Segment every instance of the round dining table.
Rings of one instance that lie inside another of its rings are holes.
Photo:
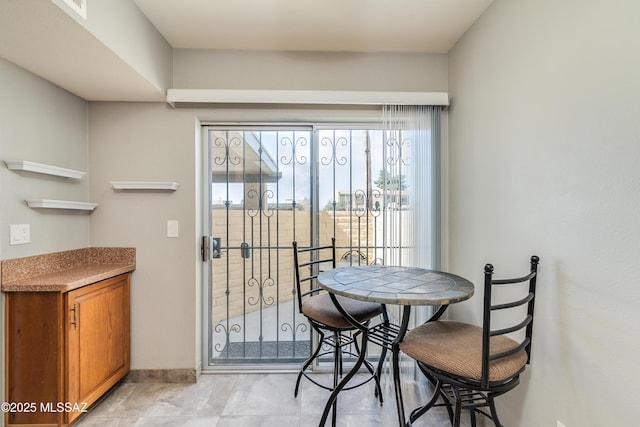
[[[469,299],[474,293],[474,286],[472,282],[460,276],[446,272],[414,267],[375,265],[359,265],[338,268],[321,272],[318,276],[318,287],[328,291],[335,306],[350,323],[362,333],[362,344],[360,353],[352,368],[332,392],[325,406],[320,425],[324,425],[331,409],[339,393],[360,368],[366,356],[367,343],[371,342],[382,346],[384,352],[389,349],[392,353],[392,368],[399,426],[405,427],[404,406],[400,381],[399,358],[399,347],[408,329],[412,306],[438,306],[437,310],[427,321],[437,320],[449,305]],[[363,301],[402,306],[401,321],[399,325],[391,323],[386,318],[384,322],[371,326],[360,323],[342,308],[336,295]]]

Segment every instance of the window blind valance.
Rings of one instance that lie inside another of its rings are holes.
[[[418,105],[449,106],[449,97],[447,92],[403,92],[381,91],[356,91],[292,90],[239,90],[217,89],[167,89],[167,103],[173,106],[184,104],[206,104],[210,103],[221,104],[303,104],[312,105],[316,104],[337,105]]]

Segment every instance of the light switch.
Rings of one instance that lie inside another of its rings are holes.
[[[30,224],[11,224],[10,227],[10,245],[15,245],[26,244],[30,243]]]
[[[179,237],[179,222],[176,220],[168,220],[167,223],[167,237],[171,238],[175,238]]]

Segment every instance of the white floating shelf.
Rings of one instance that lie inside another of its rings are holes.
[[[114,189],[119,190],[154,190],[171,191],[175,191],[179,188],[180,184],[176,182],[126,182],[120,181],[116,182],[112,181],[111,184]]]
[[[24,201],[26,201],[27,205],[31,208],[61,209],[72,210],[93,211],[98,205],[95,203],[84,202],[70,201],[56,200],[46,199],[28,199]]]
[[[64,168],[28,161],[23,160],[21,161],[5,161],[8,169],[15,170],[19,170],[32,172],[67,178],[79,179],[83,178],[86,173],[85,172]]]

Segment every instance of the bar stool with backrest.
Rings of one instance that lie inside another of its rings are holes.
[[[533,255],[530,260],[530,272],[525,276],[512,279],[493,279],[494,266],[487,264],[484,269],[483,327],[455,321],[440,320],[426,323],[408,332],[400,346],[402,351],[417,361],[419,368],[430,381],[435,384],[435,390],[431,400],[411,413],[408,426],[434,406],[446,406],[453,426],[459,427],[462,409],[469,410],[472,426],[476,426],[476,414],[481,414],[492,420],[496,427],[501,427],[495,405],[495,398],[515,388],[520,383],[519,378],[531,358],[531,342],[533,327],[534,306],[539,258]],[[495,301],[498,293],[507,296]],[[436,404],[439,398],[443,399],[444,404]]]
[[[318,288],[316,281],[320,271],[336,267],[336,257],[335,238],[332,238],[331,245],[299,248],[297,241],[293,241],[294,269],[298,307],[300,313],[304,315],[318,335],[318,342],[312,355],[304,362],[297,377],[294,395],[297,397],[302,376],[323,389],[332,390],[336,387],[343,372],[343,353],[355,357],[360,352],[356,339],[359,332],[348,334],[357,330],[337,309],[329,294]],[[377,303],[371,303],[338,296],[338,301],[344,310],[359,322],[365,325],[376,316],[383,315],[383,321],[388,323],[388,317],[384,305]],[[315,359],[333,354],[333,384],[328,386],[321,383],[309,375],[307,371]],[[382,394],[379,380],[383,361],[387,350],[382,351],[377,370],[365,359],[365,365],[370,374],[369,378],[343,390],[355,388],[373,379],[375,383],[375,394],[382,405]],[[336,409],[334,405],[333,412],[333,423],[335,426]],[[322,351],[323,346],[329,346],[329,351]],[[353,343],[355,353],[349,349]]]

